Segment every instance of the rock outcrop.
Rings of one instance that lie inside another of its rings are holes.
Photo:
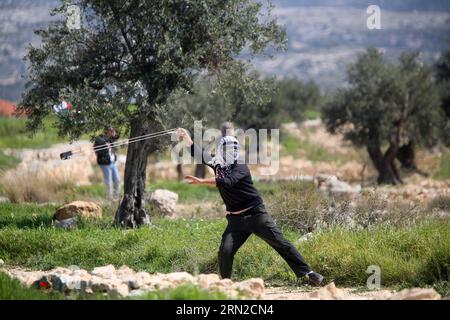
[[[221,279],[215,274],[203,274],[195,276],[185,272],[177,272],[165,274],[159,273],[152,274],[145,272],[136,272],[125,265],[118,269],[111,265],[94,268],[91,272],[77,268],[63,268],[59,267],[48,271],[38,271],[6,270],[9,276],[17,279],[24,285],[28,287],[43,287],[47,290],[56,290],[65,293],[77,292],[89,294],[92,293],[101,293],[124,297],[129,295],[136,296],[160,289],[162,290],[172,288],[186,284],[192,284],[209,291],[219,291],[225,293],[228,297],[233,298],[258,299],[264,297],[264,281],[258,278],[250,279],[240,282],[234,282],[229,279]]]
[[[439,300],[441,299],[441,295],[434,290],[435,289],[427,288],[412,288],[410,289],[405,289],[398,292],[389,297],[389,300]]]
[[[164,216],[172,216],[175,214],[176,206],[178,199],[178,194],[174,192],[168,190],[162,189],[157,189],[152,192],[148,198],[148,200],[156,209],[158,214]]]
[[[102,217],[102,208],[97,204],[93,202],[79,201],[74,201],[63,206],[57,209],[53,218],[60,221],[72,218],[78,218],[76,217],[85,218],[98,218],[98,219]]]

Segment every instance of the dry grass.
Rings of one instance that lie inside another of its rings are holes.
[[[293,181],[285,184],[282,191],[275,192],[269,199],[271,213],[281,226],[304,232],[310,232],[316,229],[326,229],[330,227],[340,227],[357,230],[376,227],[382,225],[396,227],[404,227],[414,225],[430,217],[448,219],[448,215],[442,212],[449,206],[448,197],[436,198],[429,203],[411,204],[399,201],[393,202],[383,195],[378,193],[369,191],[363,192],[361,196],[352,201],[344,199],[329,197],[317,190],[313,183],[302,183]],[[432,210],[437,208],[441,210]]]
[[[35,171],[30,169],[20,170],[17,169],[4,172],[0,179],[0,183],[3,192],[13,203],[30,202],[42,203],[56,200],[65,192],[74,188],[76,179],[69,173],[63,174],[50,171]]]

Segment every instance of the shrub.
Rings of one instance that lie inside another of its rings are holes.
[[[329,201],[327,197],[316,191],[316,187],[313,183],[295,182],[287,182],[283,184],[283,188],[274,193],[268,200],[270,211],[275,219],[283,226],[287,226],[302,232],[310,232],[316,228],[317,219],[329,205]]]
[[[430,201],[429,205],[429,209],[432,210],[436,209],[448,212],[450,212],[450,196],[440,195]]]
[[[444,152],[441,158],[441,162],[439,170],[436,172],[434,177],[437,179],[441,179],[443,180],[450,179],[450,151],[446,150],[448,151]]]
[[[328,197],[315,187],[313,183],[306,184],[298,181],[293,181],[285,184],[283,188],[272,194],[269,198],[270,208],[274,217],[281,226],[298,230],[303,233],[312,231],[316,229],[325,229],[331,227],[341,227],[349,229],[358,229],[371,228],[381,225],[387,225],[401,227],[413,225],[429,217],[440,217],[436,213],[431,211],[426,205],[412,205],[396,202],[392,203],[382,196],[374,192],[364,192],[354,201],[339,198]],[[435,199],[435,205],[446,206],[446,199]]]

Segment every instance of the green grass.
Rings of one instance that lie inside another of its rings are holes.
[[[336,161],[337,159],[335,154],[331,154],[323,147],[311,144],[308,141],[300,139],[291,135],[286,134],[281,137],[281,143],[284,148],[280,156],[294,156],[292,157],[297,158],[301,155],[307,159],[314,162],[323,161]]]
[[[292,135],[288,134],[283,134],[280,139],[280,142],[283,147],[282,151],[280,156],[292,156],[296,158],[302,157],[313,162],[338,162],[343,163],[347,161],[353,160],[354,159],[350,156],[342,154],[331,153],[325,148],[321,146],[310,143],[307,139],[301,139]]]
[[[57,129],[51,126],[51,120],[45,120],[45,129],[37,132],[34,136],[30,137],[29,133],[26,129],[26,119],[22,118],[0,118],[0,148],[41,148],[48,147],[56,143],[65,142],[65,140],[57,136]]]
[[[316,110],[306,110],[304,114],[306,120],[312,120],[316,119],[321,118],[321,112]]]
[[[100,294],[87,295],[81,294],[77,294],[65,295],[61,293],[53,291],[49,292],[40,289],[23,287],[17,279],[10,278],[7,274],[0,272],[0,300],[49,300],[72,299],[99,299],[103,300],[110,299],[120,299],[118,296],[108,296]],[[141,300],[223,300],[228,298],[223,292],[209,292],[196,286],[191,284],[182,285],[172,289],[159,290],[147,293],[139,296],[123,298],[121,299]]]
[[[226,225],[225,220],[179,219],[173,220],[153,219],[154,226],[131,230],[114,228],[109,214],[103,221],[85,222],[80,224],[79,228],[70,231],[52,228],[51,224],[52,206],[36,207],[28,205],[0,204],[0,256],[8,266],[19,266],[34,269],[49,269],[59,266],[77,265],[88,270],[101,265],[112,264],[116,266],[127,265],[134,269],[152,272],[164,272],[185,271],[195,274],[217,272],[217,252],[222,233]],[[301,244],[299,249],[313,267],[326,276],[327,281],[335,281],[337,285],[364,287],[368,276],[365,272],[369,265],[380,265],[383,286],[428,286],[442,284],[444,288],[448,287],[448,270],[450,263],[450,220],[433,221],[429,220],[408,228],[376,227],[370,230],[349,230],[337,228],[316,232],[312,239]],[[236,256],[233,276],[236,280],[260,276],[270,284],[295,284],[295,277],[281,257],[265,243],[252,235]],[[301,236],[297,231],[285,230],[285,237],[293,242]]]
[[[6,170],[15,168],[18,163],[21,162],[17,158],[10,156],[4,154],[3,151],[0,151],[0,170]]]
[[[448,152],[443,153],[441,160],[440,168],[439,169],[436,173],[434,177],[434,178],[439,179],[445,180],[450,179],[450,151],[446,151]]]
[[[162,180],[160,181],[147,183],[147,190],[166,189],[177,193],[179,197],[179,203],[189,203],[203,201],[215,201],[220,199],[219,193],[215,187],[202,185],[190,185],[185,182],[174,181],[168,180]]]

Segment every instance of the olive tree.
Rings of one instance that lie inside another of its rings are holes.
[[[69,29],[64,19],[57,19],[45,29],[36,31],[42,40],[40,46],[30,46],[26,58],[29,63],[29,82],[18,111],[28,114],[28,129],[35,130],[41,126],[42,120],[51,113],[51,108],[63,95],[74,104],[76,112],[71,112],[68,118],[60,117],[57,125],[60,133],[74,139],[85,133],[93,134],[108,125],[120,126],[132,138],[166,128],[158,114],[164,109],[167,101],[174,92],[181,90],[189,92],[198,76],[206,72],[213,74],[220,78],[221,72],[237,64],[237,58],[243,49],[250,51],[251,55],[261,53],[269,46],[279,49],[285,47],[285,31],[278,25],[270,12],[271,7],[251,0],[107,0],[74,0],[71,4],[79,7],[81,24],[79,29]],[[144,207],[145,180],[148,155],[158,149],[158,140],[143,140],[128,146],[125,170],[124,196],[116,213],[116,223],[130,228],[148,223],[149,217]],[[61,6],[54,9],[53,14],[64,15],[68,7],[67,2],[62,2]]]
[[[348,72],[348,87],[340,89],[337,93],[335,98],[324,107],[323,116],[328,129],[332,133],[339,131],[343,133],[345,138],[351,141],[356,145],[365,147],[378,173],[378,182],[392,184],[403,183],[396,166],[395,162],[400,150],[404,157],[405,146],[413,147],[415,142],[430,146],[437,141],[444,125],[443,111],[440,107],[439,96],[432,79],[430,70],[420,62],[418,53],[403,54],[398,64],[388,64],[384,61],[382,53],[376,49],[370,47],[365,53],[360,55],[355,63],[350,66]]]

